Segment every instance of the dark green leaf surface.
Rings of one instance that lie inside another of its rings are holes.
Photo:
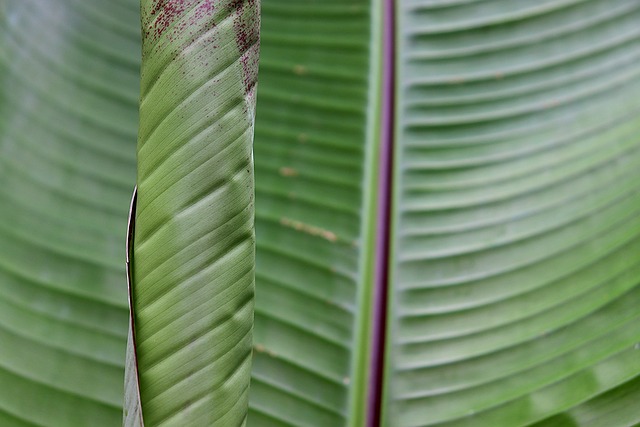
[[[160,1],[142,1],[143,55],[138,150],[138,194],[133,251],[133,299],[140,400],[144,422],[148,426],[240,426],[246,423],[251,362],[255,255],[252,145],[259,44],[259,1]]]
[[[389,427],[438,425],[465,426],[519,426],[540,422],[539,426],[630,426],[640,421],[640,410],[630,402],[639,397],[640,349],[640,255],[640,122],[637,117],[640,109],[640,3],[634,0],[546,1],[428,1],[407,0],[399,2],[399,50],[395,226],[385,419]]]
[[[139,14],[136,0],[4,0],[0,4],[0,426],[113,426],[121,423],[122,385],[127,319],[123,242],[129,198],[135,181],[135,149],[139,79]]]

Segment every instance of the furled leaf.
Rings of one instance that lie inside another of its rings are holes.
[[[259,43],[259,1],[148,0],[142,2],[142,28],[143,32],[139,139],[138,144],[138,191],[132,261],[133,271],[132,294],[140,402],[144,424],[148,426],[237,426],[245,424],[251,363],[254,281],[254,224],[252,144]]]
[[[540,426],[632,425],[640,421],[640,406],[625,408],[623,403],[640,398],[639,306],[640,302],[640,120],[640,66],[640,3],[636,1],[406,1],[398,5],[398,86],[394,229],[386,390],[386,425],[395,427],[437,425],[466,426],[518,426],[540,421]]]

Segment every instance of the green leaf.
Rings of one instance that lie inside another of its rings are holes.
[[[255,342],[251,390],[249,426],[325,426],[362,425],[367,408],[367,382],[370,350],[369,333],[370,275],[376,193],[367,189],[375,180],[376,121],[372,114],[376,108],[377,82],[370,79],[372,5],[366,0],[347,1],[341,0],[304,1],[268,0],[263,3],[260,79],[256,124],[256,228],[257,240]]]
[[[245,424],[251,364],[255,254],[252,147],[259,40],[259,3],[255,1],[150,1],[142,1],[142,71],[138,149],[138,192],[132,262],[133,270],[132,296],[141,410],[145,425],[201,425],[237,426]]]
[[[256,133],[256,319],[248,422],[249,426],[369,426],[380,409],[386,426],[628,426],[640,422],[636,401],[640,398],[639,231],[638,73],[640,5],[634,0],[397,0],[394,52],[381,50],[387,15],[382,0],[265,0]],[[127,317],[123,250],[128,202],[135,179],[134,141],[138,124],[140,8],[136,0],[4,0],[0,4],[0,295],[0,425],[116,425],[120,422]],[[134,292],[138,366],[130,343],[125,425],[140,423],[140,397],[146,424],[202,424],[239,425],[244,421],[249,370],[251,269],[250,191],[241,169],[250,165],[253,73],[245,73],[232,19],[197,11],[232,2],[146,0],[140,168],[141,193]],[[393,195],[383,191],[386,139],[381,127],[383,112],[395,107]],[[387,317],[383,407],[371,408],[377,385],[381,314]],[[396,69],[396,103],[383,102],[383,81],[392,59]],[[388,310],[376,304],[376,286],[387,263],[390,269]],[[382,222],[389,197],[393,197],[392,224]],[[391,228],[389,247],[376,227],[379,222]],[[139,365],[142,396],[137,396]],[[389,260],[378,258],[391,248]]]
[[[386,425],[394,427],[436,425],[474,426],[559,425],[631,425],[640,421],[640,411],[616,403],[639,397],[640,356],[635,345],[640,339],[639,211],[640,125],[638,121],[640,5],[637,1],[501,1],[479,2],[402,1],[398,8],[398,84],[394,243],[385,404]]]
[[[0,240],[0,426],[46,425],[51,426],[116,426],[122,419],[122,382],[127,322],[126,291],[124,269],[124,237],[128,202],[135,179],[135,150],[139,81],[139,19],[136,0],[7,0],[0,2]]]

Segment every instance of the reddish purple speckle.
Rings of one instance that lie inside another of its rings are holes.
[[[254,44],[242,55],[240,59],[243,69],[244,80],[245,90],[248,94],[257,81],[258,74],[259,44]]]
[[[143,23],[144,35],[144,43],[143,54],[155,53],[175,59],[187,51],[186,47],[197,42],[199,46],[195,51],[199,53],[191,60],[198,61],[203,67],[209,67],[212,60],[217,60],[211,49],[217,49],[220,42],[215,31],[209,31],[215,27],[218,20],[229,18],[232,22],[236,45],[238,49],[242,71],[242,81],[248,108],[253,110],[255,101],[255,87],[257,82],[260,29],[260,0],[152,0],[151,9],[145,14]],[[183,71],[184,79],[190,79],[192,75]],[[214,19],[214,13],[219,17]],[[226,52],[227,47],[223,46]]]
[[[258,69],[260,31],[260,4],[258,0],[234,0],[230,3],[230,7],[235,11],[234,24],[234,28],[236,35],[236,40],[241,56],[240,60],[243,68],[243,81],[247,95],[251,95],[257,79]]]
[[[204,17],[209,16],[214,12],[214,1],[212,0],[202,0],[200,5],[197,8],[195,14],[195,18],[199,20],[200,19]]]
[[[236,32],[236,39],[240,52],[243,53],[249,49],[253,45],[259,42],[260,17],[259,4],[258,0],[235,0],[231,3],[236,12],[236,16],[234,19],[234,28]]]
[[[147,36],[152,36],[156,38],[160,37],[175,21],[185,10],[189,0],[157,0],[154,5],[150,13],[151,17],[155,17],[147,28],[146,33]]]

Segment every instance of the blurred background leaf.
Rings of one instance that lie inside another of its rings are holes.
[[[136,173],[135,150],[138,112],[140,44],[138,2],[134,0],[6,0],[1,2],[0,99],[0,426],[44,425],[51,426],[113,426],[121,423],[124,356],[128,314],[123,258],[127,211]]]
[[[333,0],[313,1],[263,0],[261,53],[255,148],[256,170],[256,227],[257,243],[255,341],[249,424],[259,426],[317,426],[360,425],[363,421],[368,381],[370,276],[373,237],[371,231],[375,213],[374,199],[377,195],[368,184],[374,180],[376,141],[374,131],[377,125],[372,115],[376,105],[377,81],[372,81],[370,73],[371,30],[371,4],[365,0]]]
[[[398,84],[394,244],[386,386],[386,425],[392,427],[435,425],[476,426],[517,426],[533,424],[566,426],[603,425],[628,426],[640,422],[640,406],[625,408],[611,397],[627,401],[640,399],[640,261],[640,62],[640,2],[631,0],[545,1],[404,1],[398,3]]]

